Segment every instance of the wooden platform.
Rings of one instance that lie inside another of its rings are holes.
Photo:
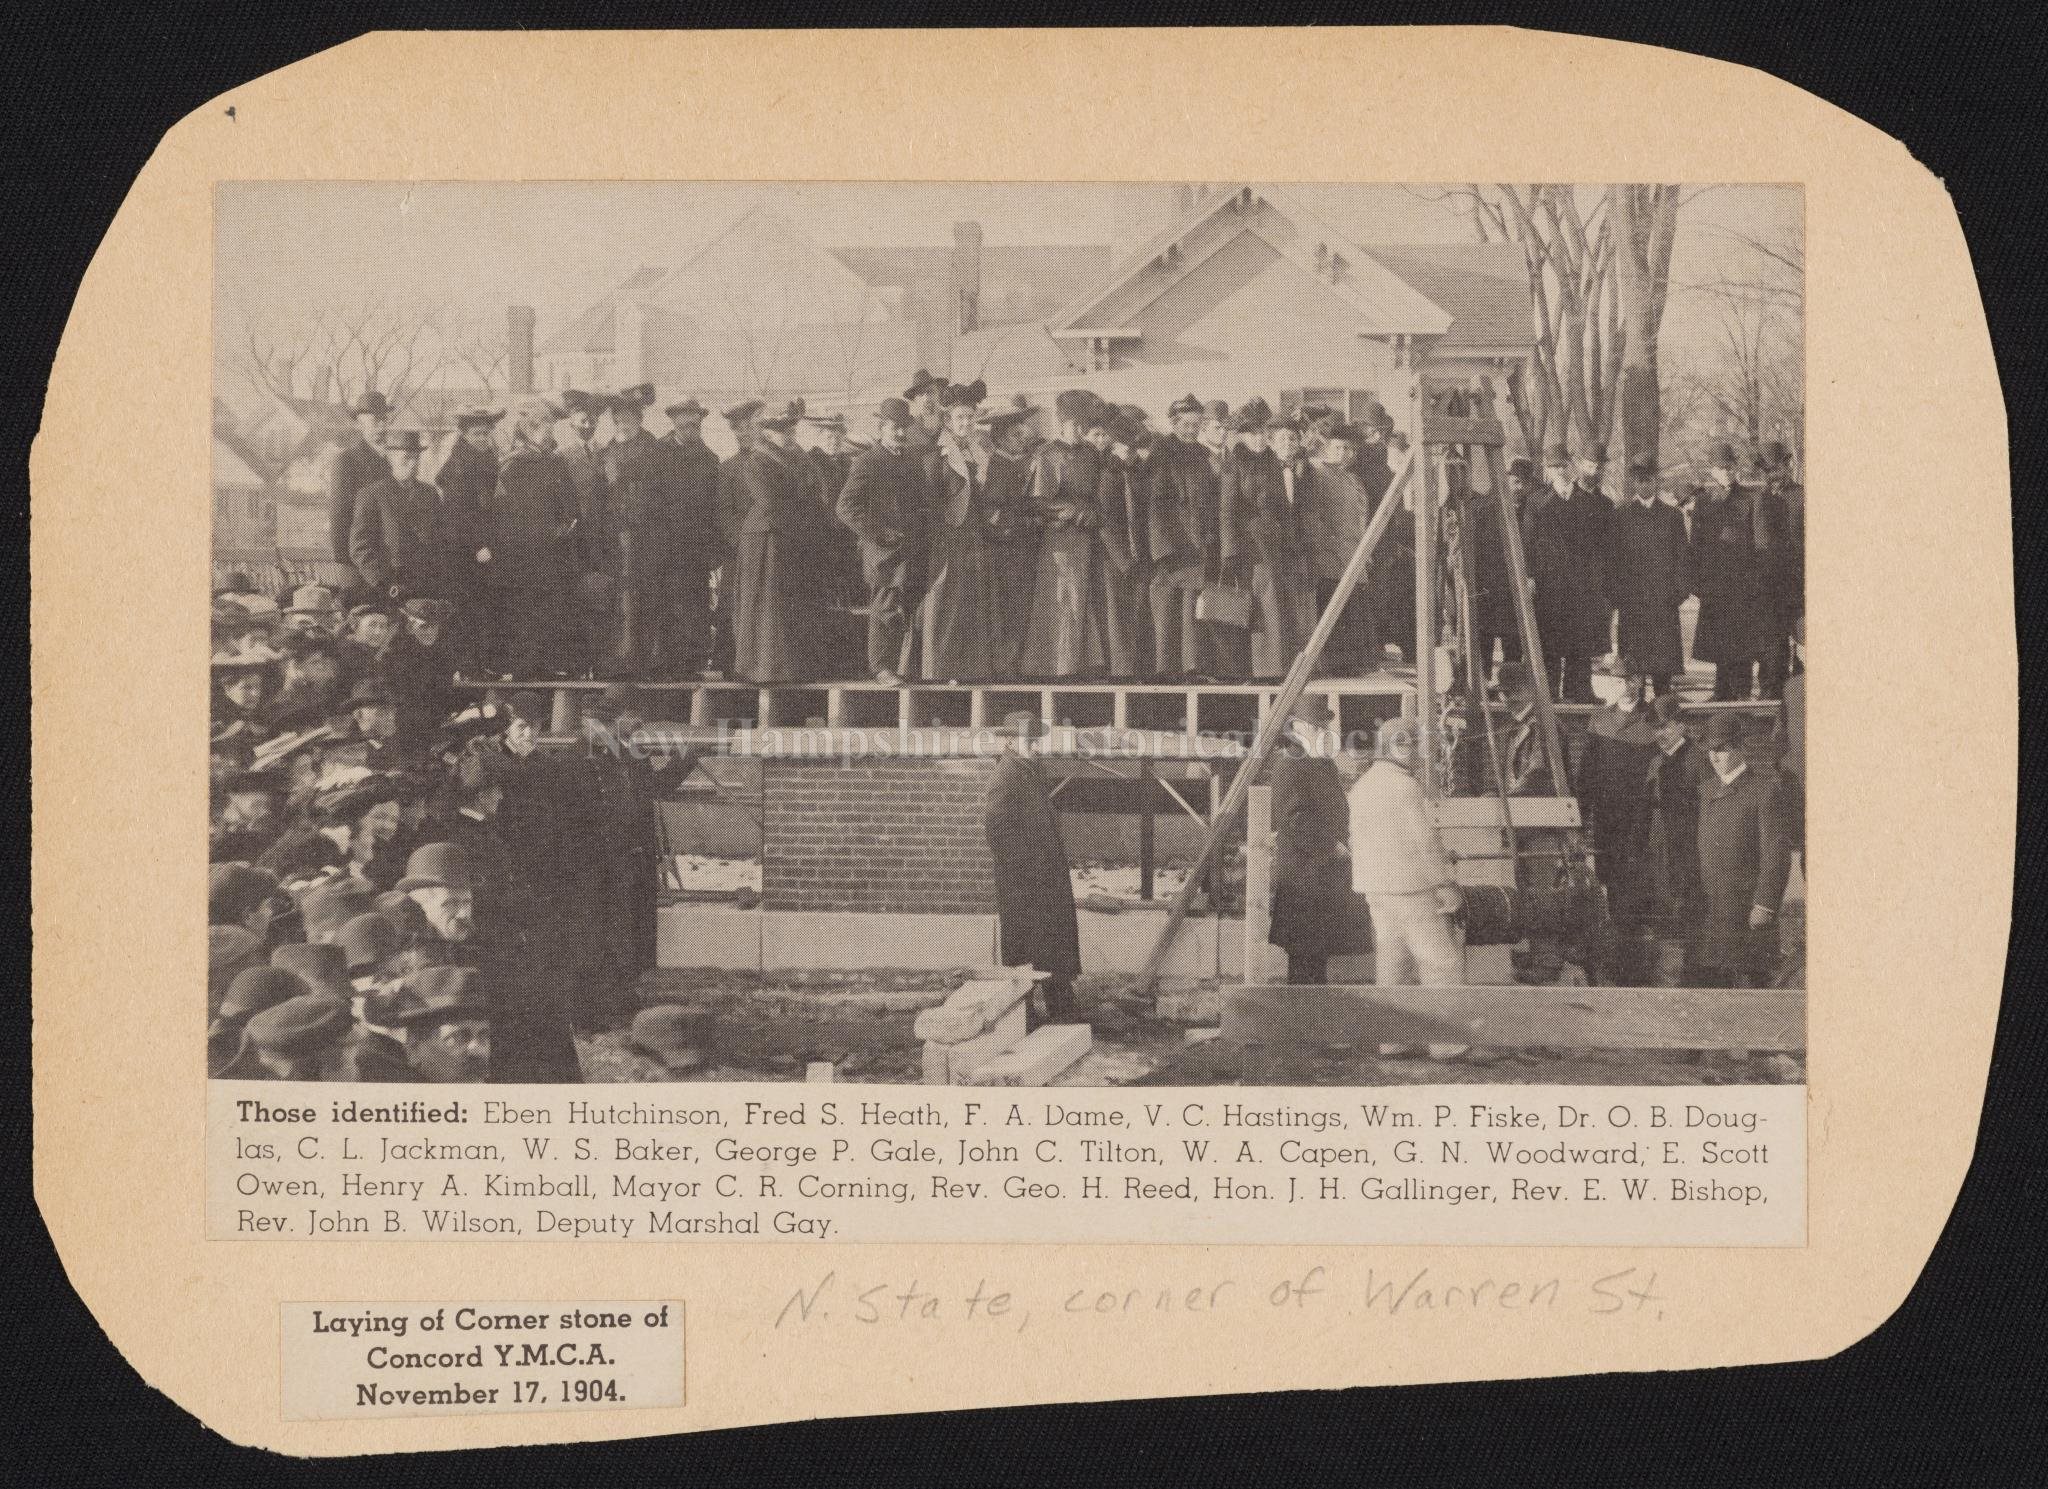
[[[1597,1049],[1803,1051],[1807,1043],[1805,990],[1717,990],[1713,989],[1519,986],[1436,988],[1260,985],[1223,990],[1222,1037],[1246,1044],[1315,1046],[1449,1043],[1505,1048],[1539,1047]]]

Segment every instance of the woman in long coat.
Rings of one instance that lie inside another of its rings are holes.
[[[801,682],[819,677],[820,600],[815,569],[823,516],[817,472],[791,442],[791,431],[804,412],[801,402],[792,402],[763,414],[756,443],[744,458],[738,481],[748,503],[739,538],[737,599],[735,613],[735,670],[740,677],[756,683]]]
[[[1226,561],[1240,566],[1249,560],[1254,614],[1250,641],[1253,677],[1274,680],[1285,675],[1315,622],[1306,612],[1312,602],[1306,526],[1307,469],[1295,463],[1293,426],[1278,426],[1289,457],[1286,465],[1268,445],[1268,412],[1262,401],[1252,400],[1233,423],[1242,441],[1226,458],[1221,490]]]
[[[1029,631],[1041,542],[1039,518],[1031,502],[1030,422],[1037,410],[1021,403],[989,419],[989,431],[994,446],[988,463],[987,500],[991,521],[989,533],[994,612],[991,665],[995,677],[1020,677]]]
[[[979,383],[947,387],[939,397],[946,413],[936,445],[924,458],[923,471],[929,492],[927,582],[921,610],[921,674],[929,680],[984,680],[994,674],[994,640],[998,623],[989,536],[994,514],[989,501],[990,448],[975,428],[975,414],[985,388]]]
[[[1349,804],[1333,758],[1309,750],[1317,730],[1327,728],[1335,716],[1319,695],[1303,695],[1288,726],[1289,738],[1273,753],[1269,775],[1275,836],[1269,941],[1288,955],[1288,982],[1313,986],[1325,982],[1329,955],[1354,954],[1372,949],[1369,909],[1352,888],[1349,836]]]
[[[1089,437],[1102,459],[1096,500],[1104,521],[1098,537],[1104,564],[1105,616],[1105,645],[1110,675],[1121,678],[1136,677],[1149,660],[1149,604],[1147,552],[1146,484],[1134,450],[1143,433],[1119,413],[1108,416],[1109,422],[1099,435]]]
[[[1104,520],[1098,503],[1101,459],[1083,438],[1090,423],[1103,417],[1096,399],[1084,392],[1072,391],[1059,394],[1060,437],[1042,448],[1033,459],[1031,497],[1044,527],[1023,672],[1031,677],[1066,677],[1101,673],[1106,665],[1105,624],[1107,603],[1099,534]]]

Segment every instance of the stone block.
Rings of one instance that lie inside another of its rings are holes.
[[[926,1042],[922,1048],[923,1069],[922,1082],[927,1085],[950,1085],[950,1046],[935,1042]]]
[[[1020,1003],[1003,1015],[990,1030],[972,1039],[947,1046],[949,1083],[957,1085],[971,1084],[977,1071],[988,1062],[1017,1048],[1027,1037],[1025,1007]]]
[[[806,1067],[806,1081],[810,1083],[832,1083],[835,1078],[835,1067],[831,1061],[810,1061]]]
[[[1034,1031],[1015,1048],[990,1060],[978,1068],[967,1083],[979,1086],[1037,1087],[1046,1085],[1088,1053],[1092,1043],[1092,1030],[1085,1024],[1046,1025]]]
[[[1023,1018],[1022,1009],[1030,984],[1022,981],[977,981],[966,983],[951,994],[942,1005],[918,1013],[913,1032],[921,1039],[954,1045],[984,1035],[1013,1014],[1019,1026]]]

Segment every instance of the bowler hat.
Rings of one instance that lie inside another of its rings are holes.
[[[360,976],[375,971],[384,960],[402,948],[402,939],[392,921],[383,914],[373,911],[354,916],[341,927],[333,943],[342,953],[350,976]]]
[[[272,952],[271,965],[294,973],[316,991],[328,992],[345,998],[350,995],[349,970],[346,954],[341,947],[327,942],[306,942],[281,945]]]
[[[349,920],[373,908],[372,894],[365,886],[351,879],[341,878],[310,887],[298,896],[298,904],[303,931],[309,942],[323,943],[331,940]]]
[[[724,410],[722,416],[728,426],[736,429],[740,425],[752,419],[765,405],[760,399],[743,401]]]
[[[1714,715],[1707,723],[1705,742],[1709,750],[1731,747],[1741,747],[1745,741],[1745,729],[1743,720],[1738,713],[1722,712]]]
[[[1760,461],[1767,470],[1777,470],[1789,465],[1791,457],[1788,447],[1781,441],[1773,440],[1765,442],[1760,451]]]
[[[1608,457],[1607,448],[1604,442],[1598,441],[1592,441],[1581,453],[1581,459],[1597,464],[1604,464]]]
[[[1168,408],[1168,418],[1177,418],[1187,414],[1200,414],[1203,410],[1202,401],[1190,392],[1175,400]]]
[[[673,402],[666,406],[663,411],[672,421],[684,417],[706,418],[709,411],[694,395]]]
[[[249,1042],[265,1052],[288,1056],[310,1054],[337,1042],[354,1026],[348,1003],[335,995],[314,992],[287,999],[252,1015],[245,1027]]]
[[[631,1026],[631,1041],[672,1071],[692,1068],[701,1061],[700,1049],[708,1031],[705,1013],[672,1004],[659,1004],[636,1013]]]
[[[1655,456],[1647,452],[1641,452],[1631,456],[1628,462],[1628,470],[1632,476],[1646,478],[1655,478],[1659,472],[1658,462]]]
[[[969,384],[947,384],[940,394],[939,401],[942,408],[961,406],[975,407],[985,400],[987,393],[986,384],[979,379]]]
[[[1027,403],[997,411],[985,416],[982,420],[993,434],[999,434],[1034,416],[1039,411]]]
[[[579,389],[571,388],[562,391],[559,397],[560,406],[566,413],[587,412],[595,414],[602,411],[599,398],[591,393]]]
[[[395,886],[402,891],[433,887],[463,890],[475,888],[468,851],[460,844],[442,842],[426,844],[414,850],[408,859],[406,875]]]
[[[384,1015],[391,1027],[432,1027],[449,1023],[489,1019],[490,1011],[479,970],[473,967],[445,965],[423,968],[406,979],[407,1004]]]
[[[351,415],[369,414],[387,416],[393,412],[392,407],[384,394],[378,390],[372,389],[365,392],[350,408]]]
[[[1116,412],[1128,423],[1138,430],[1144,430],[1149,422],[1147,413],[1141,406],[1133,404],[1116,405]]]
[[[1732,443],[1724,440],[1716,440],[1709,445],[1706,458],[1710,468],[1735,469],[1739,461]]]
[[[492,427],[502,420],[505,412],[478,405],[470,405],[456,410],[453,415],[453,420],[458,430],[474,427]]]
[[[803,422],[816,428],[844,432],[847,426],[846,419],[843,413],[836,413],[829,415],[805,415]]]
[[[915,374],[910,384],[904,391],[903,396],[906,400],[916,398],[935,387],[942,386],[941,380],[935,379],[928,370],[920,368]]]
[[[1534,465],[1529,459],[1518,457],[1511,461],[1508,466],[1508,476],[1524,479],[1533,479],[1537,473]]]
[[[892,397],[881,400],[876,411],[876,420],[883,425],[900,426],[912,423],[912,417],[908,404],[904,399]]]
[[[1202,405],[1202,412],[1205,420],[1227,421],[1231,412],[1229,403],[1224,400],[1209,400]]]
[[[629,682],[613,681],[604,686],[595,702],[588,711],[602,717],[615,718],[625,713],[639,714],[644,708],[644,701],[640,690]]]
[[[1364,425],[1378,430],[1383,433],[1392,431],[1395,426],[1395,421],[1382,404],[1376,400],[1369,400],[1360,421]]]
[[[381,441],[382,448],[388,451],[404,451],[417,453],[424,448],[424,438],[422,432],[416,429],[394,429],[386,432]]]
[[[1313,692],[1303,692],[1289,710],[1289,717],[1313,724],[1322,725],[1332,722],[1335,716],[1328,699],[1324,694]]]
[[[1568,448],[1563,441],[1551,441],[1546,444],[1543,457],[1544,465],[1549,466],[1569,465],[1571,457]]]
[[[251,966],[235,976],[224,995],[218,1014],[223,1019],[245,1018],[262,1010],[307,994],[312,991],[306,981],[284,967]]]
[[[259,906],[277,890],[278,878],[268,870],[240,862],[213,865],[209,871],[208,915],[210,924],[234,924]]]
[[[1660,724],[1671,724],[1679,721],[1682,713],[1682,701],[1676,693],[1662,691],[1653,701],[1652,706],[1655,716]]]

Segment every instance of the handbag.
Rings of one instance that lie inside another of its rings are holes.
[[[1195,617],[1198,621],[1246,630],[1251,624],[1253,604],[1250,589],[1226,582],[1221,577],[1206,577],[1196,596]]]

